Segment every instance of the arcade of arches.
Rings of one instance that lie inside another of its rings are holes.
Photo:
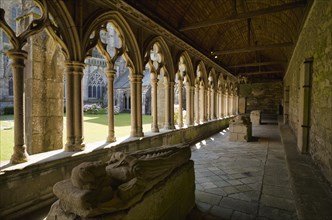
[[[310,154],[328,181],[332,183],[332,119],[331,36],[332,4],[319,0],[314,2],[306,19],[283,80],[270,83],[248,83],[245,78],[238,77],[231,71],[145,15],[125,1],[56,1],[34,0],[35,8],[23,16],[16,19],[17,31],[13,31],[5,12],[1,7],[0,22],[1,35],[6,36],[10,45],[5,53],[11,61],[12,75],[11,82],[14,104],[14,146],[10,164],[1,167],[1,216],[15,216],[14,212],[23,213],[48,205],[53,200],[52,187],[55,183],[69,177],[71,169],[82,162],[104,159],[116,150],[129,152],[159,146],[186,143],[194,143],[227,127],[234,116],[265,108],[265,113],[276,116],[283,114],[283,123],[288,124],[297,138],[298,147],[301,152]],[[100,97],[105,88],[108,112],[108,134],[101,146],[85,146],[84,133],[90,132],[83,127],[83,96],[82,83],[87,60],[97,48],[104,61],[104,68],[96,70],[88,80],[97,85],[95,93],[92,86],[88,91],[89,97]],[[114,82],[117,75],[116,61],[120,58],[124,61],[129,80],[129,86],[123,95],[125,109],[130,109],[131,124],[130,135],[126,140],[118,142],[114,128],[114,90]],[[151,113],[152,118],[151,131],[143,131],[142,119],[146,106],[144,99],[148,89],[150,93]],[[104,38],[107,33],[111,23],[120,41],[112,46]],[[107,80],[107,89],[97,83],[103,73]],[[144,81],[145,74],[149,74],[149,85],[145,88]],[[320,17],[316,14],[325,7],[326,16]],[[65,106],[67,121],[63,122],[63,110]],[[62,135],[66,135],[66,144],[62,145]],[[63,124],[66,123],[66,134],[62,134]],[[320,24],[319,31],[315,31],[315,23]],[[23,193],[29,186],[32,193]],[[38,189],[31,186],[38,181]],[[39,53],[42,46],[44,53]],[[63,94],[65,89],[65,105]],[[312,91],[306,91],[310,87]]]

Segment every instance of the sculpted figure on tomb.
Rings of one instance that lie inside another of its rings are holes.
[[[124,210],[129,208],[141,200],[145,193],[147,192],[168,176],[177,168],[182,166],[190,160],[191,152],[188,146],[175,147],[171,147],[140,151],[132,153],[127,153],[117,152],[113,154],[108,162],[85,162],[75,167],[72,171],[70,180],[66,180],[56,183],[53,189],[54,193],[59,199],[52,207],[48,215],[48,219],[54,219],[58,218],[69,219],[76,219],[72,216],[87,217],[92,217]]]

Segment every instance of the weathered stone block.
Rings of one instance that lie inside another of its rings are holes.
[[[254,125],[260,125],[261,123],[261,111],[259,110],[253,110],[255,111],[251,111],[250,116],[251,123]]]
[[[232,141],[237,141],[237,133],[235,133],[231,132],[229,135],[229,140]]]
[[[250,141],[251,139],[252,134],[251,131],[251,124],[248,118],[239,115],[237,117],[230,121],[230,126],[229,124],[230,129],[230,133],[229,140],[232,141]]]

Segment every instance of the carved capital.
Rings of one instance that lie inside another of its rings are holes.
[[[139,74],[135,75],[137,74],[131,74],[129,77],[130,81],[136,83],[141,83],[142,81],[143,75]]]
[[[13,67],[17,67],[24,68],[25,66],[25,64],[24,63],[27,58],[28,54],[26,51],[22,50],[10,49],[12,50],[7,51],[6,54],[11,60],[12,58],[12,65]]]
[[[115,73],[116,75],[116,70],[115,70],[111,68],[108,68],[105,70],[106,74],[106,75],[109,80],[113,80],[114,78]]]
[[[83,75],[84,73],[83,71],[85,67],[85,64],[81,62],[75,61],[67,61],[66,63],[65,61],[66,74],[74,74]]]

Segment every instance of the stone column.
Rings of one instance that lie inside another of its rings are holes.
[[[158,81],[156,73],[152,73],[150,74],[151,78],[151,108],[152,118],[151,131],[154,132],[159,132],[158,123],[158,116],[157,109],[158,111],[157,104],[157,85]]]
[[[212,107],[211,112],[211,119],[215,119],[217,118],[216,113],[216,102],[215,91],[213,88],[211,91],[211,98],[212,96],[211,101],[211,109]]]
[[[223,99],[223,94],[221,90],[220,93],[220,114],[219,114],[221,119],[222,117],[223,119],[224,113],[224,108],[223,110],[224,106]]]
[[[239,114],[238,107],[238,99],[239,101],[237,94],[235,97],[235,114],[238,115]]]
[[[130,79],[131,103],[131,132],[130,136],[133,137],[141,137],[144,135],[142,131],[142,117],[141,110],[142,112],[141,90],[142,82],[141,84],[142,76],[140,75],[130,75]]]
[[[139,74],[141,75],[137,75],[136,90],[136,97],[135,97],[137,100],[137,130],[139,137],[143,137],[144,136],[142,124],[142,84],[143,74]],[[131,99],[134,97],[130,96],[132,97]]]
[[[207,120],[211,120],[211,90],[209,87],[207,90],[207,107],[206,105],[207,109]]]
[[[170,120],[169,125],[170,123],[169,129],[175,129],[174,120],[174,84],[175,84],[174,82],[170,82],[169,85],[170,98],[169,102],[170,104],[169,108],[170,116]]]
[[[199,106],[200,103],[199,102],[200,91],[199,84],[196,84],[195,89],[195,98],[196,98],[195,102],[196,106],[194,107],[196,107],[195,112],[196,123],[199,124],[200,122]]]
[[[84,150],[85,145],[83,142],[84,139],[83,134],[83,110],[82,87],[82,82],[84,66],[84,63],[72,61],[65,64],[66,72],[66,114],[67,120],[66,118],[67,130],[67,142],[65,146],[65,151],[79,151]]]
[[[227,117],[228,115],[228,96],[226,93],[224,96],[224,117]]]
[[[10,161],[12,164],[16,164],[26,162],[28,155],[26,151],[25,139],[24,122],[24,73],[25,63],[24,63],[27,58],[27,52],[22,50],[16,50],[12,49],[12,50],[7,51],[6,55],[12,60],[12,65],[11,63],[13,79],[14,103],[14,147],[13,149],[14,151]]]
[[[232,94],[230,97],[230,115],[233,115],[233,106],[234,108],[233,104],[233,99],[234,101],[233,96]]]
[[[164,83],[165,89],[165,129],[172,129],[171,122],[171,107],[174,109],[174,108],[175,107],[171,106],[171,95],[170,93],[171,87],[171,82],[169,82],[169,79],[166,79]],[[174,112],[174,110],[172,111]]]
[[[218,90],[216,91],[214,91],[214,96],[215,94],[214,101],[214,114],[215,118],[218,118],[219,116],[219,94]]]
[[[116,73],[117,72],[113,69],[109,69],[106,69],[106,74],[108,81],[108,133],[107,142],[114,142],[116,141],[114,127],[114,87],[113,89],[114,76]]]
[[[191,114],[190,119],[190,125],[194,125],[194,96],[195,88],[194,86],[190,86],[190,110]]]
[[[207,91],[206,91],[204,86],[201,87],[202,95],[202,114],[203,118],[202,116],[202,121],[205,122],[207,121]]]
[[[178,81],[179,85],[178,84],[179,88],[179,127],[182,128],[183,126],[183,118],[182,103],[182,99],[183,93],[182,91],[183,87],[183,83],[182,79],[178,79],[180,80]]]
[[[186,86],[186,124],[187,126],[191,125],[191,119],[192,115],[191,110],[191,88],[189,83],[187,83]]]

